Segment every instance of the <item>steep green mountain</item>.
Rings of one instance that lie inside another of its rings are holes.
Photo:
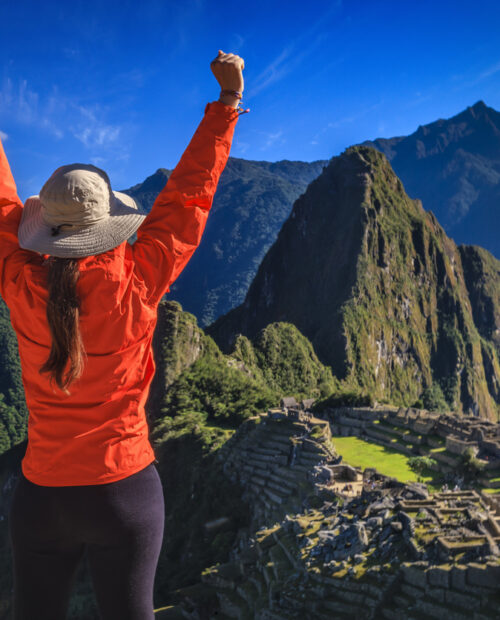
[[[274,163],[230,158],[222,174],[202,241],[185,269],[171,288],[170,296],[181,303],[182,307],[197,316],[201,327],[206,325],[241,302],[264,255],[275,239],[281,226],[289,214],[294,201],[306,188],[309,182],[318,176],[326,162],[320,161],[310,163],[286,161]],[[124,191],[137,199],[145,211],[149,211],[157,195],[165,185],[171,171],[160,169],[142,183]]]
[[[170,418],[195,411],[200,412],[208,419],[216,423],[226,423],[237,425],[248,417],[277,404],[283,395],[293,395],[299,400],[310,397],[317,398],[328,396],[339,387],[329,368],[324,366],[318,359],[310,343],[293,324],[282,323],[270,324],[260,331],[253,342],[243,336],[239,337],[235,349],[231,355],[224,355],[211,337],[198,327],[195,316],[184,311],[178,302],[169,301],[160,303],[159,319],[154,339],[155,356],[157,368],[148,403],[148,414],[152,422],[166,416]]]
[[[447,233],[458,243],[476,244],[485,248],[500,259],[500,240],[498,222],[500,218],[500,113],[488,106],[481,100],[449,119],[441,119],[420,127],[412,135],[363,142],[362,144],[375,147],[386,155],[397,175],[402,181],[409,196],[421,199],[425,207],[433,212]]]
[[[497,420],[500,367],[493,333],[482,324],[475,325],[481,303],[487,300],[498,317],[498,275],[488,276],[498,263],[486,251],[478,251],[480,266],[472,267],[452,240],[448,238],[432,213],[424,211],[420,201],[410,199],[385,156],[373,148],[357,145],[332,160],[322,174],[295,203],[274,244],[266,254],[242,304],[214,322],[206,330],[226,353],[233,352],[239,333],[253,340],[262,329],[274,322],[290,322],[310,341],[320,361],[331,367],[335,376],[346,384],[369,391],[378,399],[409,406],[436,383],[444,393],[450,408],[457,412],[468,412]],[[471,301],[465,273],[470,274],[474,268],[482,270],[484,281]]]

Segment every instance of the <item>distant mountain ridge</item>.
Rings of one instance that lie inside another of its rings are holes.
[[[225,353],[230,353],[240,333],[252,340],[265,326],[275,322],[290,322],[310,340],[320,361],[330,366],[336,377],[371,392],[378,399],[409,405],[416,401],[425,389],[437,383],[443,391],[452,410],[497,419],[500,401],[500,373],[497,322],[499,314],[500,262],[483,249],[469,246],[460,250],[447,236],[432,213],[424,210],[420,201],[409,199],[385,156],[374,148],[356,145],[334,159],[296,202],[276,241],[265,256],[242,304],[205,328]]]
[[[361,143],[376,148],[385,154],[397,175],[402,181],[409,196],[421,199],[425,209],[433,212],[449,236],[459,243],[481,245],[500,259],[500,113],[480,100],[460,113],[448,119],[443,119],[421,126],[411,135],[389,138],[381,138]]]
[[[283,223],[288,216],[294,201],[321,172],[327,161],[306,162],[282,161],[273,163],[264,161],[252,161],[230,157],[221,177],[212,208],[201,243],[183,272],[172,286],[169,296],[179,302],[185,310],[196,315],[201,326],[205,326],[242,301],[264,255],[275,239]],[[161,168],[142,183],[124,191],[139,201],[144,212],[149,212],[156,197],[167,181],[171,171]]]

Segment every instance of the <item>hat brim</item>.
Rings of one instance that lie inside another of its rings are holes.
[[[121,192],[114,191],[109,216],[105,219],[90,226],[76,230],[60,230],[56,236],[52,236],[52,227],[43,221],[41,207],[39,196],[33,196],[27,199],[24,206],[21,220],[18,230],[18,238],[20,247],[41,253],[59,257],[76,258],[100,254],[116,247],[129,238],[137,231],[146,216],[139,212],[137,204],[133,198]]]

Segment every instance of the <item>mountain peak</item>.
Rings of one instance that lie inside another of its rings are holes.
[[[356,158],[365,163],[371,164],[381,162],[387,158],[379,151],[373,147],[368,145],[360,145],[349,146],[341,155],[351,158]]]
[[[207,327],[206,331],[226,353],[232,354],[238,333],[254,340],[267,325],[277,322],[291,323],[310,341],[319,360],[331,368],[337,379],[369,391],[377,399],[383,398],[411,404],[434,382],[445,385],[450,406],[459,412],[474,413],[493,419],[497,417],[494,395],[488,386],[497,384],[496,372],[481,356],[486,354],[471,346],[479,337],[472,317],[459,254],[454,242],[445,235],[437,220],[423,209],[420,202],[408,196],[385,155],[370,146],[356,144],[333,158],[320,176],[312,182],[295,203],[276,240],[264,257],[242,303]],[[469,380],[476,368],[481,377],[478,381]]]
[[[337,176],[337,182],[359,184],[359,174],[368,173],[373,174],[377,170],[390,165],[386,156],[371,145],[365,145],[359,144],[347,148],[339,155],[331,158],[329,162],[328,169],[330,173]]]
[[[438,120],[420,127],[409,136],[366,141],[362,144],[374,147],[385,154],[395,172],[401,179],[410,196],[419,197],[426,210],[434,211],[440,223],[456,242],[481,245],[500,258],[500,245],[497,232],[498,209],[500,193],[500,112],[479,99],[451,118]]]
[[[470,108],[477,110],[484,110],[488,108],[484,102],[483,100],[479,100]]]
[[[488,107],[483,100],[479,100],[471,106],[469,106],[462,113],[457,115],[457,119],[467,113],[475,119],[482,119],[487,118],[491,116],[491,120],[498,113],[492,108]]]

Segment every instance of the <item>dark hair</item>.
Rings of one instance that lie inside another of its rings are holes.
[[[77,293],[77,282],[80,274],[78,259],[70,258],[51,257],[48,261],[48,298],[46,314],[52,338],[51,350],[48,358],[40,369],[39,373],[49,373],[60,389],[69,394],[68,386],[82,375],[86,355],[79,326],[80,306],[80,300]]]

